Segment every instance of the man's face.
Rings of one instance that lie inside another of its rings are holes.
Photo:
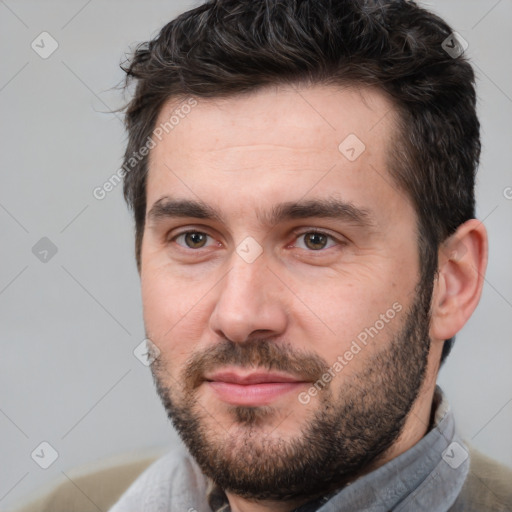
[[[396,440],[423,380],[428,349],[428,297],[417,290],[420,274],[416,232],[416,214],[406,195],[395,187],[388,170],[394,112],[390,103],[378,91],[317,86],[299,90],[268,88],[242,97],[199,101],[151,151],[147,187],[147,220],[142,244],[141,275],[146,333],[161,352],[152,369],[160,396],[175,425],[201,467],[224,488],[247,497],[277,499],[286,495],[305,496],[330,489],[369,464]],[[167,122],[179,104],[171,102],[162,109],[157,125]]]

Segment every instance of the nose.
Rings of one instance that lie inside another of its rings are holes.
[[[223,280],[219,284],[217,301],[210,317],[210,327],[217,336],[236,342],[241,342],[257,336],[262,336],[266,338],[278,336],[285,332],[288,319],[285,305],[283,301],[285,298],[278,279],[268,269],[263,256],[251,263],[247,263],[234,253],[233,258],[233,265]]]

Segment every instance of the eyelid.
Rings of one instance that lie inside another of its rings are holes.
[[[295,239],[299,238],[299,237],[309,233],[314,233],[318,234],[323,235],[335,241],[339,245],[344,245],[348,243],[348,239],[341,235],[337,234],[333,234],[328,230],[322,228],[312,227],[303,227],[294,229],[292,233]]]
[[[215,239],[215,237],[212,233],[212,229],[208,226],[196,224],[189,224],[185,225],[176,226],[170,229],[168,229],[165,235],[165,240],[170,241],[180,235],[190,233],[201,233],[209,236]]]

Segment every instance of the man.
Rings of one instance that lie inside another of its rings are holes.
[[[487,259],[487,239],[484,225],[474,218],[474,178],[480,151],[473,73],[452,30],[441,19],[410,2],[347,0],[216,0],[185,13],[166,25],[154,40],[138,47],[125,72],[138,84],[127,110],[128,145],[125,156],[125,196],[134,213],[136,225],[136,256],[141,279],[145,323],[154,379],[164,407],[186,446],[157,461],[128,490],[111,511],[390,511],[453,511],[512,510],[511,472],[471,451],[456,434],[451,410],[436,382],[439,367],[479,301]]]

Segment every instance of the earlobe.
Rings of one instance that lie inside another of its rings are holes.
[[[465,324],[475,309],[480,299],[484,281],[484,275],[487,263],[487,256],[488,250],[486,229],[482,223],[476,219],[471,219],[460,226],[455,233],[446,240],[439,249],[438,275],[435,283],[432,304],[431,335],[433,339],[444,340],[453,337]]]

